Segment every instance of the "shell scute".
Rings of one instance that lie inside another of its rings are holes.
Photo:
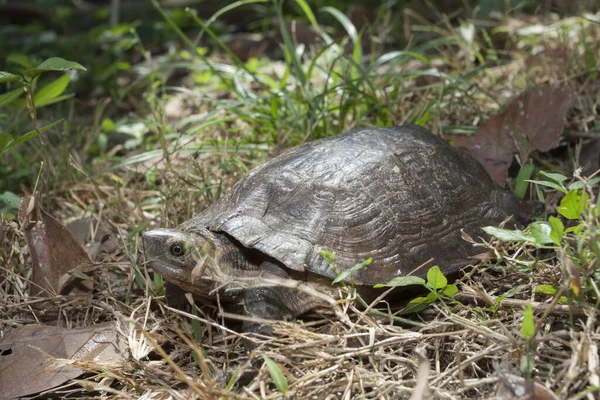
[[[477,252],[472,245],[461,238],[461,228],[474,237],[483,236],[482,226],[497,224],[522,209],[522,203],[511,194],[495,186],[485,171],[476,161],[423,128],[416,126],[361,129],[299,146],[257,167],[235,185],[233,190],[198,216],[184,224],[191,229],[196,224],[203,224],[211,230],[226,232],[245,246],[256,249],[278,260],[289,268],[300,271],[305,270],[332,278],[337,274],[318,253],[323,248],[335,253],[335,262],[341,271],[372,257],[372,264],[358,271],[352,278],[356,284],[371,284],[384,282],[399,275],[405,275],[430,258],[445,271],[449,272],[469,262],[469,258]]]

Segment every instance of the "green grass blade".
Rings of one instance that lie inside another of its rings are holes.
[[[272,379],[278,389],[282,394],[286,395],[288,390],[288,384],[287,380],[280,367],[265,354],[263,357],[267,366],[267,368]]]
[[[531,177],[534,171],[534,164],[526,164],[521,167],[516,179],[515,193],[519,198],[524,199],[529,183],[528,181]]]
[[[283,15],[282,5],[284,0],[275,0],[276,7],[277,13],[277,17],[279,22],[281,34],[284,42],[284,49],[286,56],[286,61],[291,64],[295,72],[296,76],[299,81],[301,86],[305,88],[306,82],[306,77],[301,65],[297,52],[290,35],[287,29]]]
[[[258,3],[264,3],[269,0],[240,0],[225,6],[213,14],[204,24],[206,28],[207,28],[221,16],[230,11],[234,9],[247,4]],[[204,35],[205,29],[203,28],[200,32],[197,37],[197,42]]]
[[[347,16],[337,9],[332,7],[327,6],[322,8],[321,7],[321,11],[326,12],[332,15],[342,26],[345,29],[354,44],[358,39],[358,33],[354,25]]]

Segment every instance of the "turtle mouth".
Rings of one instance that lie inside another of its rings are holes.
[[[182,270],[165,264],[159,261],[155,260],[148,260],[148,264],[154,272],[158,273],[164,276],[174,277],[182,275]]]
[[[204,281],[199,279],[195,282],[192,282],[191,276],[188,271],[173,267],[156,260],[151,260],[146,264],[151,267],[154,272],[159,274],[166,280],[176,285],[189,292],[199,295],[206,296],[210,288]]]

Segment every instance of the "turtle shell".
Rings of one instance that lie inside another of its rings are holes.
[[[236,184],[230,192],[199,215],[183,224],[180,229],[190,231],[199,226],[217,232],[225,232],[245,246],[267,254],[293,270],[308,271],[333,279],[338,273],[372,257],[372,263],[352,275],[354,284],[373,284],[386,282],[392,278],[409,274],[426,261],[433,259],[430,265],[439,265],[444,272],[452,272],[470,262],[470,257],[479,251],[461,237],[461,228],[473,237],[483,236],[482,226],[497,225],[508,217],[522,212],[524,204],[510,193],[496,186],[480,164],[465,153],[452,147],[423,127],[408,125],[398,127],[358,129],[336,136],[310,142],[292,149],[255,168]],[[334,253],[337,274],[319,253],[325,249]],[[413,275],[423,276],[429,268],[422,268]]]

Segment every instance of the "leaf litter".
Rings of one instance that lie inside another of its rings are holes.
[[[87,254],[69,230],[53,217],[41,208],[38,196],[28,194],[23,200],[19,209],[19,220],[30,251],[32,262],[32,289],[30,295],[34,297],[46,297],[48,301],[36,302],[33,306],[39,310],[38,317],[42,320],[48,321],[56,318],[59,312],[58,305],[52,304],[51,299],[57,296],[66,296],[66,298],[79,304],[86,302],[86,298],[93,288],[93,282],[90,277],[84,276],[84,272],[94,266]]]
[[[517,153],[522,161],[527,160],[530,153],[534,151],[546,152],[558,146],[563,130],[565,117],[575,99],[575,93],[572,89],[563,87],[555,88],[545,87],[527,89],[511,101],[502,113],[491,117],[481,124],[476,134],[468,136],[464,135],[451,135],[453,146],[467,148],[471,155],[482,164],[494,181],[500,185],[504,186],[508,178],[508,171]]]
[[[0,343],[0,400],[9,399],[31,395],[48,390],[74,379],[87,371],[81,366],[88,364],[92,370],[100,365],[104,367],[117,368],[125,361],[123,352],[127,350],[113,323],[104,323],[76,329],[37,325],[26,325],[10,330]]]

